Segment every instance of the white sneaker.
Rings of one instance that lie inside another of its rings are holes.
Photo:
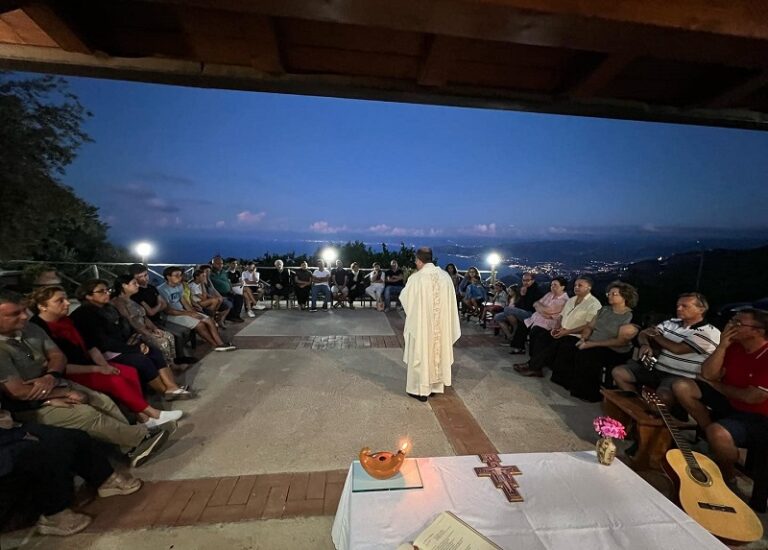
[[[252,310],[248,310],[247,312],[247,316],[251,318],[254,318],[255,316],[254,312]]]
[[[37,523],[38,532],[43,535],[66,536],[74,535],[88,527],[92,520],[91,516],[77,513],[67,508],[57,513],[49,516],[41,515]]]
[[[177,421],[183,416],[183,412],[178,410],[171,411],[161,411],[158,419],[151,418],[144,424],[146,428],[150,430],[164,424]]]
[[[215,347],[213,351],[220,352],[224,352],[233,351],[237,349],[234,345],[230,344],[226,344],[224,345]]]
[[[265,310],[266,308],[266,306],[260,303],[259,303],[255,305],[253,309],[260,310]]]

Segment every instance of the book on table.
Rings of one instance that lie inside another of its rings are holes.
[[[437,516],[418,536],[412,543],[403,543],[396,550],[411,550],[415,548],[422,550],[501,550],[501,548],[450,511],[444,511]]]

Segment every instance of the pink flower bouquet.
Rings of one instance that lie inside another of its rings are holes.
[[[602,437],[606,438],[608,437],[623,440],[626,436],[626,430],[622,423],[608,416],[599,416],[594,419],[593,424],[596,432]]]

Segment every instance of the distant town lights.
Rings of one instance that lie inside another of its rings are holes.
[[[496,253],[492,253],[488,255],[487,260],[488,264],[490,264],[492,268],[493,268],[499,264],[501,260],[500,255]]]
[[[338,257],[338,253],[333,247],[328,247],[321,252],[321,258],[329,265],[335,262]]]

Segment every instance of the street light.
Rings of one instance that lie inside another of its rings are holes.
[[[327,266],[331,266],[336,260],[338,256],[338,252],[332,247],[328,247],[321,252],[321,258],[326,262]]]
[[[140,242],[135,245],[134,249],[137,255],[141,256],[141,263],[146,265],[146,258],[152,254],[153,250],[153,244],[146,242]]]
[[[500,263],[501,259],[499,255],[500,254],[494,253],[489,254],[487,258],[487,262],[491,265],[491,286],[495,285],[496,273],[496,266]]]

